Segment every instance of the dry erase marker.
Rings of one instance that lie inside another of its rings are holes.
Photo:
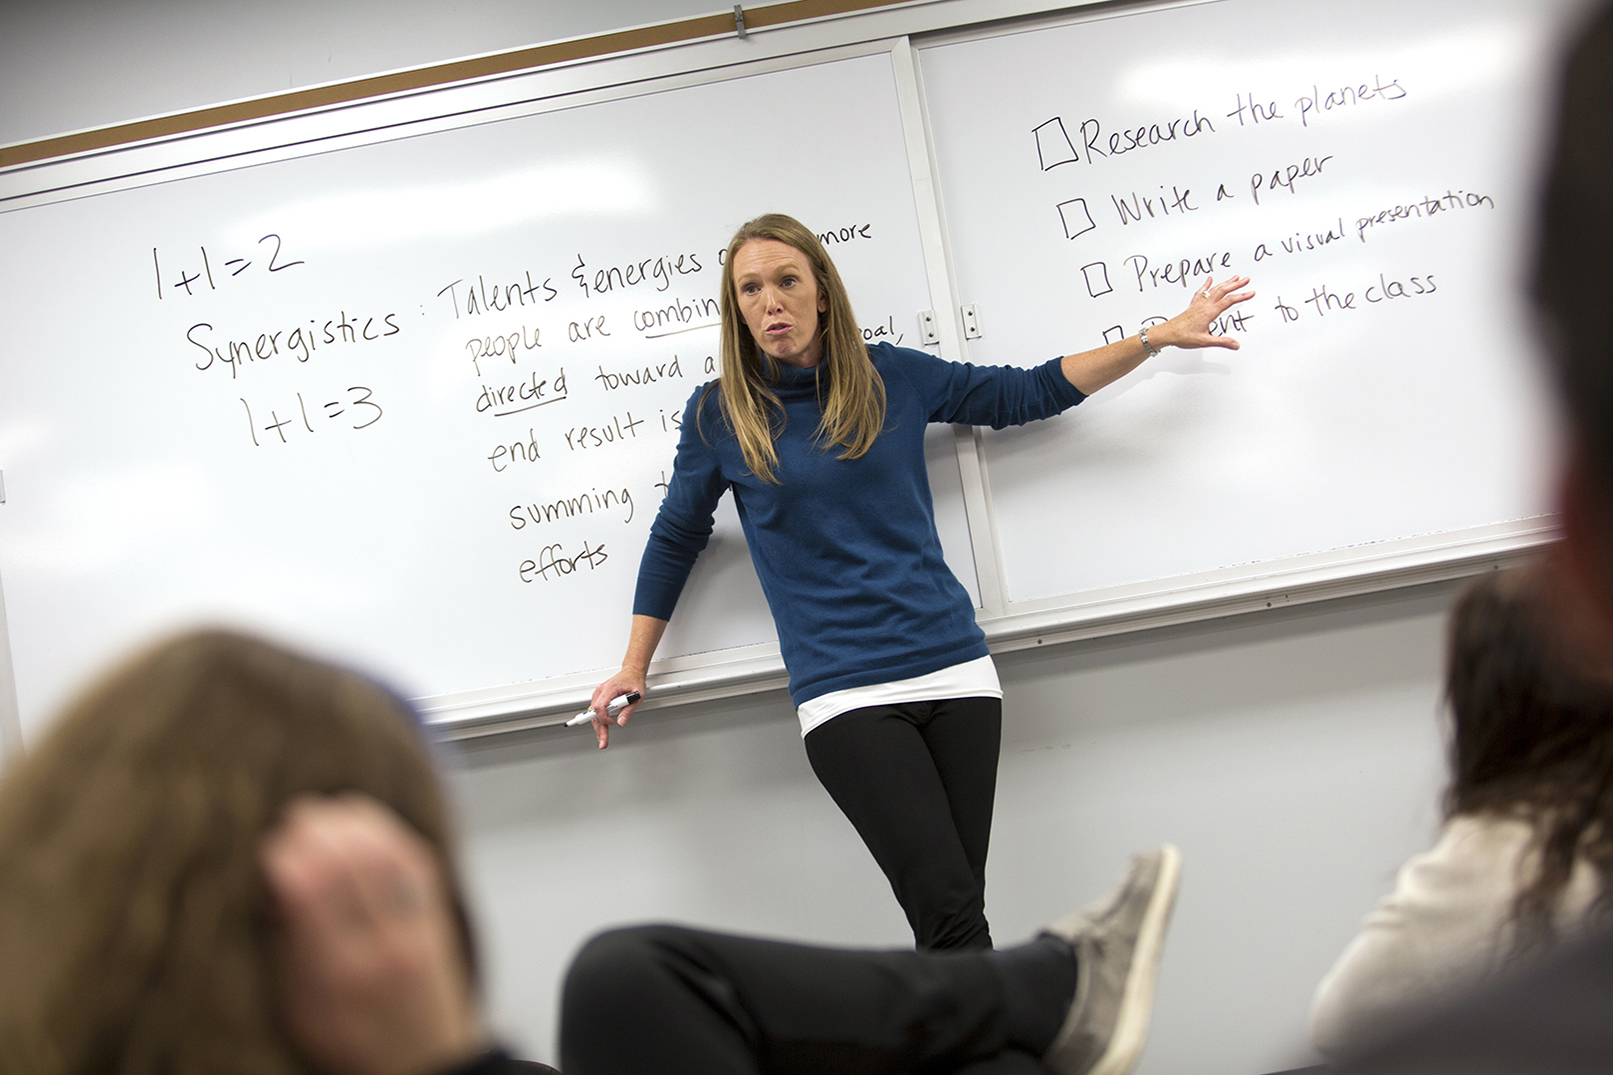
[[[616,698],[609,702],[606,708],[606,714],[607,718],[616,716],[623,709],[641,700],[642,696],[640,692],[635,690]],[[582,725],[593,720],[596,714],[591,708],[580,713],[566,722],[566,726],[570,727]]]

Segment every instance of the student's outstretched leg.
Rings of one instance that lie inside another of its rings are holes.
[[[984,867],[990,828],[1000,724],[1000,703],[993,699],[966,699],[937,702],[927,701],[868,707],[843,713],[808,733],[805,742],[808,757],[821,783],[854,826],[889,881],[922,950],[990,948],[991,938],[984,910]],[[942,764],[926,738],[938,712],[947,713]],[[990,708],[990,713],[950,712],[949,708],[972,706]]]
[[[1070,1075],[1125,1075],[1134,1065],[1145,1039],[1155,974],[1179,874],[1174,848],[1136,857],[1112,896],[1055,924],[1035,941],[1000,952],[874,952],[817,948],[661,926],[607,932],[585,946],[566,978],[561,1013],[561,1065],[568,1075],[617,1075],[645,1071],[718,1075],[826,1072],[865,1075],[904,1072],[1028,1075],[1049,1070]]]
[[[646,926],[604,933],[586,944],[567,975],[562,1003],[561,1068],[569,1075],[608,1075],[640,1071],[710,1075],[799,1072],[863,1075],[918,1071],[967,1071],[972,1075],[1046,1075],[1034,1056],[1047,1049],[1060,1027],[1077,985],[1071,949],[1037,941],[1021,959],[1030,981],[1048,983],[1039,990],[1013,983],[1013,993],[1030,1012],[1009,1017],[1004,972],[989,961],[999,953],[876,952],[819,948],[663,926]]]

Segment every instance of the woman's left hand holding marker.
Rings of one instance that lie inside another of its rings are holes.
[[[614,722],[617,726],[625,725],[647,691],[644,673],[625,668],[595,688],[590,701],[590,707],[594,714],[593,725],[599,748],[603,749],[608,745],[610,728]],[[614,699],[634,693],[639,697],[613,715],[606,709]]]
[[[640,698],[623,708],[614,718],[616,726],[625,725],[643,697],[647,695],[646,678],[656,648],[667,626],[667,621],[636,613],[632,618],[629,643],[620,670],[594,689],[589,707],[595,712],[593,724],[600,750],[608,746],[610,729],[613,719],[606,709],[614,699],[637,691]]]

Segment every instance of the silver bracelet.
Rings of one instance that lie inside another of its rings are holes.
[[[1149,340],[1145,327],[1139,331],[1139,338],[1149,358],[1157,357],[1161,353],[1159,349],[1153,346]]]

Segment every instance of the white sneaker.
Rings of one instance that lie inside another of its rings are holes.
[[[1175,846],[1168,845],[1135,857],[1112,895],[1053,924],[1045,931],[1069,942],[1076,952],[1078,984],[1068,1016],[1042,1062],[1059,1075],[1126,1075],[1135,1067],[1146,1041],[1159,961],[1179,881],[1181,856]]]

